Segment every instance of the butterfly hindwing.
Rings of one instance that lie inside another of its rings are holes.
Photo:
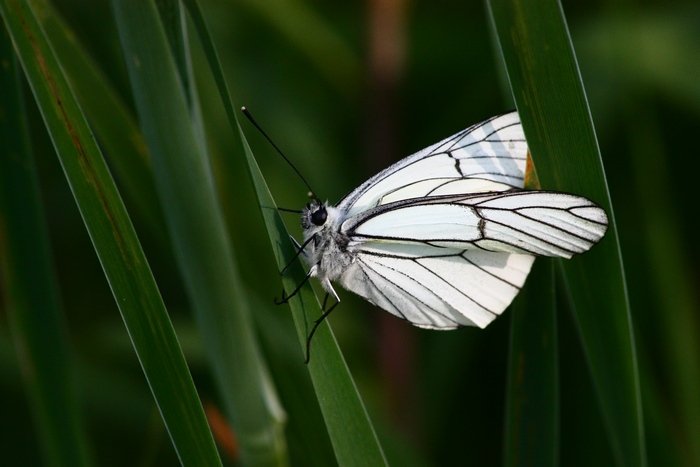
[[[432,254],[396,254],[390,250],[368,249],[357,255],[355,264],[341,279],[342,285],[380,307],[420,327],[435,329],[451,329],[463,326],[473,326],[484,327],[501,314],[519,291],[535,258],[531,256],[470,250],[442,250],[430,248]]]

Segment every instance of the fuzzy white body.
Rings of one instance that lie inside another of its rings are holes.
[[[305,251],[305,259],[311,268],[311,276],[318,278],[325,290],[331,294],[339,302],[339,298],[331,285],[331,281],[337,281],[343,284],[342,277],[354,264],[354,255],[346,250],[350,239],[339,230],[344,219],[342,212],[326,203],[324,206],[328,214],[327,220],[323,226],[317,226],[312,224],[304,229],[304,241],[314,237]],[[310,216],[309,207],[302,211],[302,218]]]

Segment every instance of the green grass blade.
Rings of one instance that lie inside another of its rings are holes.
[[[541,257],[534,264],[526,284],[512,308],[506,413],[505,466],[533,465],[540,466],[558,466],[559,426],[559,377],[553,261]]]
[[[628,135],[634,159],[633,179],[638,198],[645,209],[638,214],[644,225],[643,233],[652,280],[650,288],[655,290],[665,312],[657,316],[658,326],[654,330],[662,341],[662,351],[653,355],[654,360],[665,355],[670,389],[670,399],[676,407],[681,433],[674,432],[674,437],[685,446],[688,465],[700,465],[700,445],[694,441],[700,439],[700,381],[700,344],[698,311],[700,307],[690,264],[692,257],[687,255],[678,219],[681,214],[678,207],[671,199],[667,188],[673,185],[671,171],[666,162],[670,160],[663,143],[658,123],[643,101],[628,105],[627,114]],[[649,378],[649,384],[644,384],[646,399],[659,398],[650,387],[652,383],[659,384]]]
[[[363,403],[329,326],[327,320],[319,327],[314,339],[311,359],[308,368],[333,446],[339,465],[385,465],[386,460]],[[296,253],[271,195],[239,125],[217,54],[197,2],[193,0],[184,0],[189,11],[206,55],[228,116],[236,137],[240,137],[241,147],[245,154],[268,233],[280,270],[291,261]],[[302,351],[297,355],[301,366],[304,356],[307,329],[306,322],[312,323],[321,313],[318,301],[308,283],[296,297],[289,302],[294,319]],[[305,274],[299,262],[295,261],[281,279],[288,294],[303,280]]]
[[[243,462],[250,464],[267,464],[282,465],[286,463],[286,445],[284,437],[284,415],[259,350],[241,280],[235,267],[233,253],[217,199],[207,156],[203,152],[191,119],[184,91],[154,2],[140,0],[120,1],[112,3],[140,122],[151,154],[156,185],[162,203],[180,270],[206,346],[227,412],[236,431]]]
[[[23,0],[1,0],[0,11],[37,103],[88,231],[129,333],[132,342],[181,462],[185,465],[219,465],[220,461],[196,391],[165,308],[143,252],[103,158],[59,64],[31,8]]]
[[[570,261],[563,261],[563,268],[584,347],[609,433],[612,449],[619,465],[646,465],[639,381],[630,313],[614,217],[595,135],[579,72],[560,4],[554,0],[490,0],[490,5],[516,102],[537,168],[537,174],[543,188],[572,192],[589,197],[603,206],[610,216],[610,229],[603,241],[591,251]]]
[[[64,70],[86,116],[91,123],[91,127],[95,133],[105,154],[109,158],[110,168],[119,182],[120,189],[130,203],[130,211],[140,216],[157,239],[164,242],[167,237],[164,227],[163,215],[159,205],[152,177],[149,157],[145,143],[133,115],[98,67],[77,40],[75,33],[46,0],[29,0]]]
[[[299,342],[295,332],[292,318],[287,312],[274,304],[269,300],[258,300],[253,303],[256,310],[255,320],[261,335],[261,342],[275,380],[280,390],[280,396],[289,417],[286,431],[292,465],[331,465],[335,457],[332,446],[307,367],[300,364]]]
[[[87,442],[78,403],[67,333],[59,301],[57,280],[53,272],[48,237],[41,204],[35,165],[29,149],[25,112],[21,102],[22,92],[19,71],[11,44],[4,27],[0,27],[0,78],[0,279],[5,308],[7,312],[15,345],[35,416],[37,429],[43,446],[45,464],[59,466],[88,466]]]
[[[167,40],[176,65],[177,72],[182,84],[195,132],[199,142],[202,146],[202,152],[206,153],[205,135],[201,111],[192,64],[186,24],[182,6],[179,0],[161,0],[156,3]]]
[[[339,465],[386,465],[386,460],[365,408],[329,325],[327,319],[319,327],[314,337],[311,359],[308,366],[309,370]],[[289,239],[289,235],[247,143],[243,139],[246,155],[264,219],[280,270],[291,263],[283,278],[283,285],[287,294],[291,293],[306,275],[299,261],[292,262],[296,252]],[[313,323],[321,314],[319,303],[308,282],[295,297],[289,301],[302,350],[299,365],[305,351],[307,334],[310,330],[306,323]]]

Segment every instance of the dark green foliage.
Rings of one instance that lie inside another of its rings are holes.
[[[89,125],[76,130],[107,163],[97,173],[131,252],[143,249],[143,255],[121,257],[105,228],[89,218],[102,215],[86,198],[95,186],[77,178],[81,165],[67,155],[49,115],[56,108],[32,91],[39,81],[27,69],[17,115],[25,116],[35,170],[39,188],[46,225],[36,224],[51,247],[40,259],[56,274],[54,287],[37,278],[38,297],[54,297],[50,321],[56,322],[55,345],[34,348],[57,361],[56,375],[38,375],[38,384],[56,377],[62,385],[47,399],[34,389],[23,343],[37,331],[34,318],[9,328],[13,298],[6,285],[21,271],[8,255],[0,260],[0,395],[3,401],[0,459],[73,465],[72,459],[91,459],[98,465],[171,465],[180,459],[217,458],[198,402],[232,422],[241,450],[262,449],[263,457],[245,457],[254,464],[324,465],[355,463],[352,455],[396,465],[516,465],[523,461],[523,446],[538,446],[533,459],[551,459],[564,465],[643,465],[700,465],[700,303],[695,285],[699,276],[694,175],[700,172],[694,135],[700,123],[699,8],[689,0],[646,2],[642,5],[579,1],[565,2],[566,23],[554,24],[557,2],[521,0],[513,5],[549,5],[547,12],[508,10],[506,0],[489,2],[496,17],[495,35],[483,2],[410,2],[398,15],[406,20],[398,32],[406,54],[389,80],[379,82],[380,71],[369,66],[371,2],[274,2],[202,0],[200,5],[236,106],[246,105],[322,198],[334,202],[385,165],[487,117],[509,110],[496,37],[516,41],[502,47],[516,104],[520,110],[543,188],[571,190],[591,197],[614,212],[616,227],[591,253],[554,267],[556,303],[551,298],[550,266],[538,264],[530,285],[546,294],[522,297],[516,315],[510,310],[484,330],[422,331],[391,317],[344,291],[341,304],[314,339],[311,366],[303,366],[303,308],[273,305],[283,286],[278,271],[292,250],[263,183],[279,206],[298,210],[307,202],[305,186],[247,121],[239,122],[253,153],[246,154],[237,129],[229,122],[197,29],[202,25],[174,2],[157,2],[164,27],[154,57],[163,57],[166,42],[173,53],[168,83],[136,82],[123,35],[137,20],[115,14],[108,0],[1,0],[2,28],[23,35],[15,10],[31,5],[81,107],[65,102],[70,113],[85,113]],[[202,244],[187,242],[164,184],[186,182],[191,173],[160,172],[166,159],[194,152],[211,175],[206,192],[177,201],[201,203],[220,231],[210,234],[189,224]],[[549,85],[516,64],[537,64],[538,44],[563,24],[567,26],[575,55],[565,58],[555,46]],[[179,120],[187,128],[191,152],[150,154],[160,123]],[[230,288],[231,303],[202,312],[201,286]],[[0,215],[0,245],[9,245],[8,223],[17,228],[17,204],[4,198]],[[147,292],[147,307],[114,302],[115,285]],[[546,348],[533,379],[516,379],[522,356]],[[185,99],[161,107],[155,123],[145,107],[148,97],[170,95],[177,88]],[[540,387],[551,395],[540,412],[517,398]],[[209,249],[222,252],[224,267],[210,268],[193,263]],[[50,425],[60,419],[75,428],[59,437],[62,450],[52,448]],[[528,445],[524,426],[539,421],[547,435]],[[319,311],[308,287],[303,298],[309,325]],[[583,86],[577,98],[565,97],[572,84],[564,73],[580,75]],[[253,154],[264,178],[251,185],[247,158]],[[29,57],[32,45],[3,38],[5,47]],[[298,216],[280,213],[291,234],[300,235]],[[603,164],[577,159],[596,147],[595,134]],[[553,346],[525,339],[545,328]],[[587,102],[593,121],[566,129],[566,121],[580,122]],[[70,410],[41,412],[42,404],[58,404],[63,397]],[[252,371],[245,374],[226,352],[235,353]],[[2,152],[0,181],[7,178],[8,152]],[[0,135],[12,128],[0,107]],[[283,280],[287,288],[300,279],[300,268]],[[171,369],[184,389],[167,387]],[[263,425],[258,439],[246,417]],[[245,404],[245,391],[255,391],[257,403]],[[219,444],[222,461],[231,465],[230,453]],[[343,431],[351,418],[357,429],[345,437]],[[167,115],[180,103],[188,115]],[[150,369],[144,359],[173,367]],[[110,260],[136,268],[110,269]],[[182,13],[190,42],[182,41]],[[242,374],[258,376],[237,386]],[[212,430],[218,442],[222,431],[217,424]],[[208,273],[233,279],[202,278]],[[509,20],[519,27],[503,31]]]

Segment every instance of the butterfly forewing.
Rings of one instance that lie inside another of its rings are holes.
[[[449,178],[447,179],[432,179],[415,182],[387,193],[379,199],[377,205],[387,204],[398,201],[415,198],[440,196],[469,193],[476,193],[513,190],[514,186],[487,180],[475,178],[459,179]]]
[[[584,197],[558,192],[513,190],[514,191],[468,195],[456,195],[409,200],[376,207],[347,220],[342,226],[342,231],[358,245],[352,248],[359,252],[373,242],[418,242],[438,248],[485,249],[483,250],[569,258],[574,254],[585,252],[604,235],[608,225],[591,219],[600,219],[604,214],[603,209]]]
[[[368,180],[345,197],[337,206],[350,217],[377,205],[383,198],[388,197],[383,202],[445,194],[465,193],[465,191],[456,191],[459,187],[445,188],[441,193],[435,189],[458,180],[473,179],[496,182],[508,185],[512,188],[522,188],[527,156],[527,145],[517,112],[511,112],[477,124],[396,163]],[[490,191],[490,187],[473,185],[472,189]]]

